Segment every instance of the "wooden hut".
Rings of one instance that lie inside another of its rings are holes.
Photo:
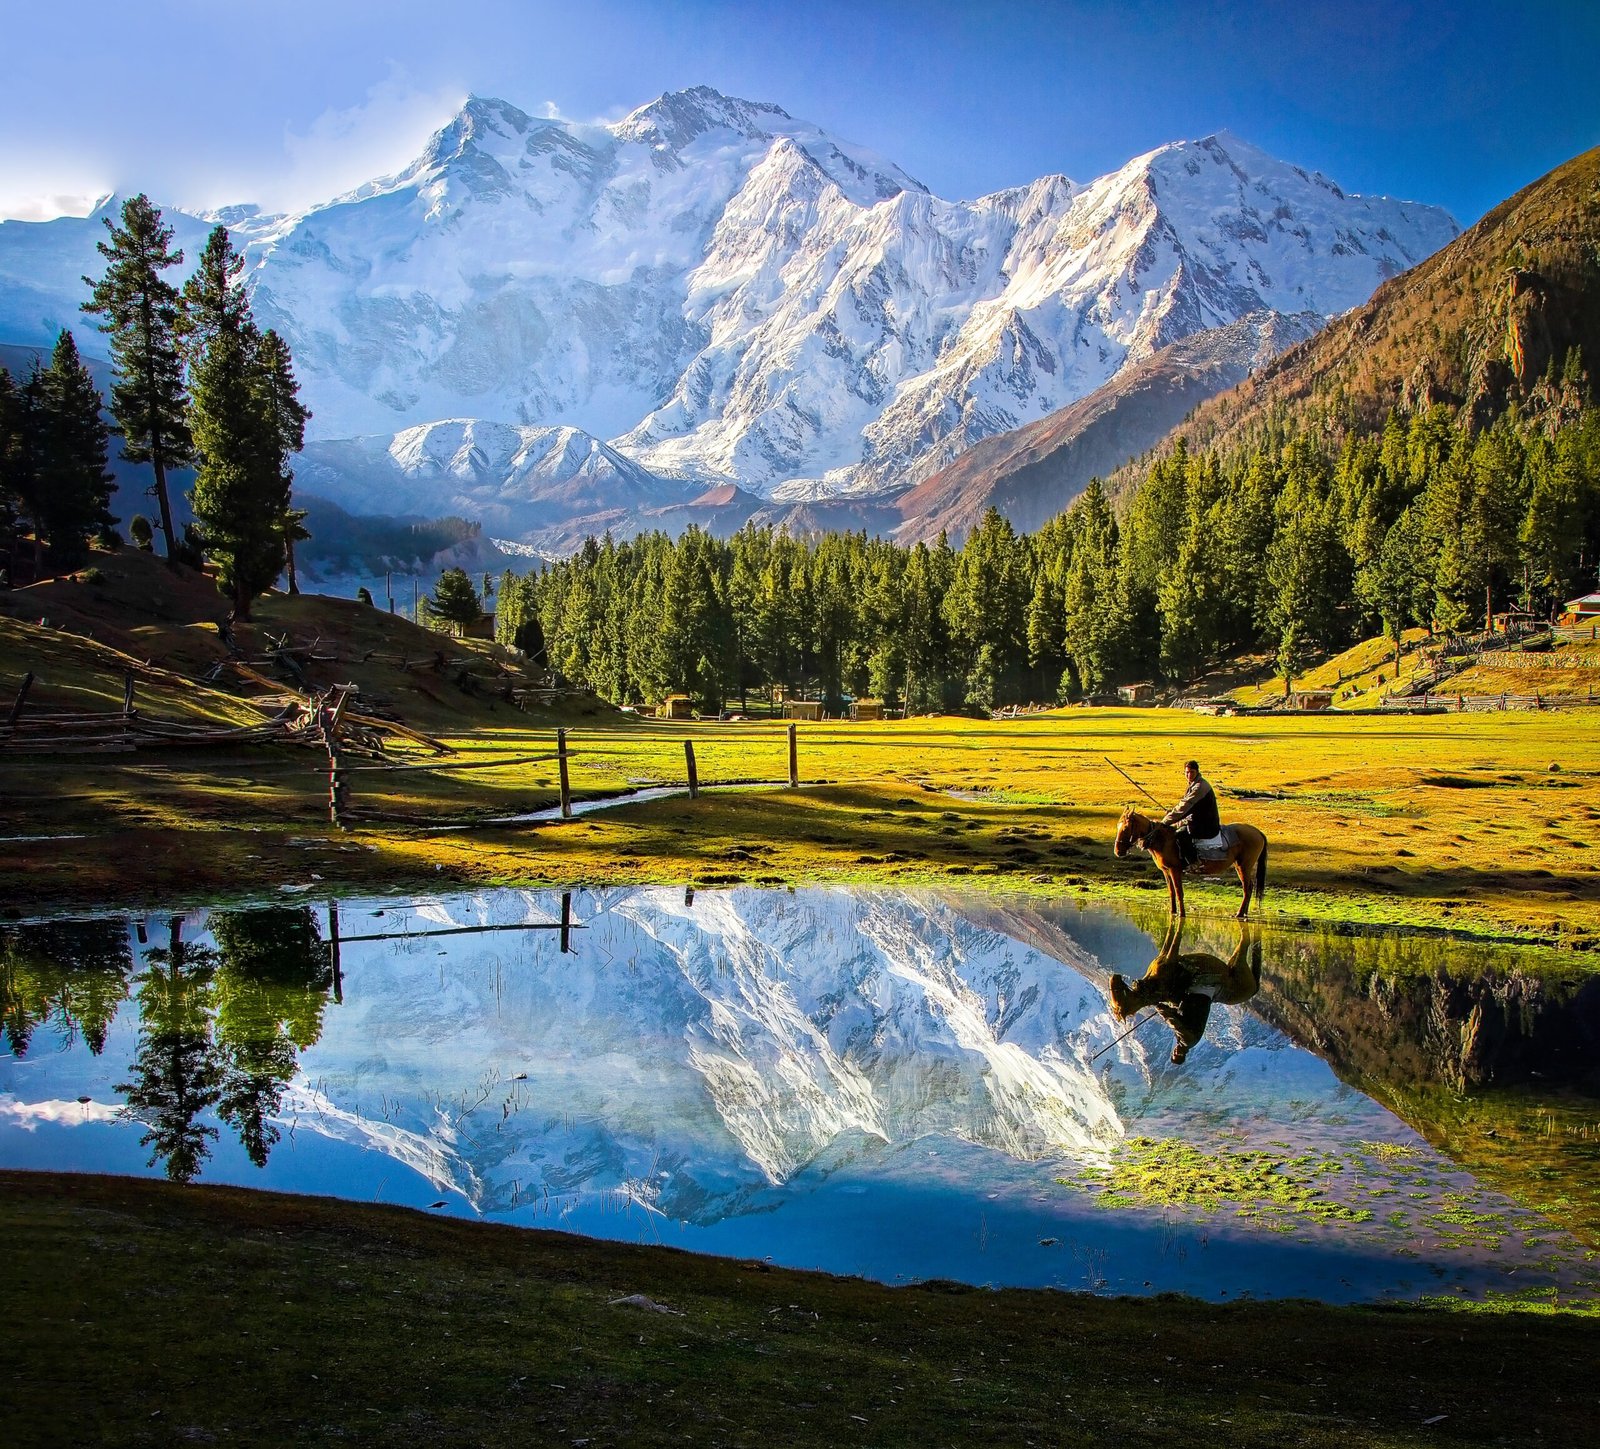
[[[1292,700],[1292,707],[1306,712],[1319,712],[1330,709],[1334,699],[1334,692],[1327,690],[1299,690],[1294,693]]]
[[[688,720],[693,718],[694,714],[691,697],[686,694],[668,694],[657,707],[656,714],[658,718],[672,720]]]
[[[852,721],[881,721],[884,717],[884,708],[882,698],[861,698],[853,701],[850,707],[850,717]]]
[[[1588,626],[1600,623],[1600,592],[1585,595],[1565,603],[1560,621],[1563,626]]]
[[[1117,692],[1118,701],[1125,704],[1147,704],[1155,702],[1156,690],[1154,684],[1145,682],[1119,686]]]
[[[822,701],[792,700],[785,700],[782,709],[782,717],[787,720],[821,721],[822,716]]]

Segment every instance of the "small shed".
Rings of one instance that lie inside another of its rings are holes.
[[[1305,712],[1318,712],[1328,710],[1331,706],[1335,696],[1334,691],[1326,690],[1301,690],[1295,692],[1292,701],[1292,707]]]
[[[691,697],[686,694],[668,694],[657,707],[655,715],[659,718],[673,720],[687,720],[692,718],[694,714]]]
[[[853,701],[850,707],[850,717],[852,721],[881,721],[884,717],[884,708],[882,698],[860,698]]]
[[[787,700],[783,703],[782,718],[789,720],[821,721],[822,716],[822,701]]]
[[[1155,684],[1145,682],[1119,686],[1117,691],[1118,701],[1127,704],[1145,704],[1152,703],[1156,696]]]
[[[1594,592],[1566,602],[1563,606],[1562,624],[1566,626],[1600,624],[1600,592]]]

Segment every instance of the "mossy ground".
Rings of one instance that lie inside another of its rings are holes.
[[[745,1263],[313,1199],[117,1179],[0,1173],[0,1212],[10,1265],[0,1284],[8,1324],[8,1426],[17,1443],[36,1445],[306,1444],[521,1445],[991,1444],[1244,1445],[1578,1444],[1590,1438],[1600,1323],[1528,1314],[1505,1302],[1492,1319],[1420,1308],[1332,1309],[1296,1302],[1215,1306],[1180,1298],[1098,1299],[1056,1292],[977,1292],[939,1284],[902,1289]]]

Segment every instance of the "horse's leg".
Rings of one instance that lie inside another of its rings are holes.
[[[1244,863],[1244,857],[1242,853],[1235,857],[1234,864],[1243,892],[1241,904],[1235,918],[1242,921],[1247,919],[1251,895],[1251,888],[1250,879]]]
[[[1181,919],[1186,915],[1181,860],[1175,867],[1163,861],[1163,868],[1167,875],[1169,890],[1169,910]]]

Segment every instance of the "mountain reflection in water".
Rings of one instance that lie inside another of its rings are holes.
[[[1334,1299],[1524,1288],[1587,1293],[1581,1246],[1555,1225],[1467,1174],[1391,1111],[1426,1120],[1327,1045],[1359,1007],[1307,996],[1344,968],[1317,976],[1305,938],[1205,926],[1159,943],[1124,912],[882,892],[637,889],[586,893],[510,892],[18,925],[0,930],[0,986],[9,1056],[0,1057],[0,1165],[164,1173],[387,1201],[872,1275],[1227,1295],[1293,1293]],[[1595,1026],[1594,996],[1552,991],[1459,1057],[1481,1065],[1532,1059],[1522,1036],[1570,1044]],[[1349,1001],[1370,1000],[1361,942],[1342,941]],[[1390,1005],[1438,977],[1415,970],[1389,980]],[[1475,996],[1479,1039],[1506,979]],[[1145,1006],[1167,1024],[1122,1035]],[[1378,1043],[1373,1060],[1404,1058],[1396,1043]]]

